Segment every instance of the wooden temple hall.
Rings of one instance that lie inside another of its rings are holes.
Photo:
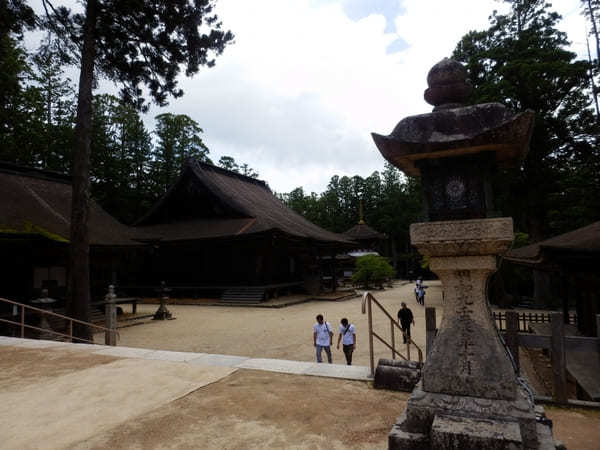
[[[280,293],[295,292],[319,293],[335,277],[336,268],[325,262],[324,256],[330,257],[356,246],[348,237],[322,229],[295,213],[274,196],[265,182],[191,159],[186,162],[177,180],[152,209],[133,226],[122,225],[92,200],[89,226],[91,243],[90,254],[92,292],[93,298],[101,298],[111,283],[130,295],[156,295],[155,290],[162,280],[172,289],[171,295],[261,300]],[[26,302],[40,295],[41,288],[49,288],[50,296],[63,297],[66,291],[71,192],[70,179],[65,175],[0,163],[0,245],[2,249],[2,270],[9,281],[0,284],[0,296]]]

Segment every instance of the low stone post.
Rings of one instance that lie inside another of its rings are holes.
[[[517,374],[520,374],[519,347],[519,338],[518,334],[519,332],[518,313],[514,311],[506,311],[506,343],[511,353],[514,362],[516,367]]]
[[[564,325],[562,313],[551,313],[551,328],[552,332],[551,339],[551,357],[553,377],[553,400],[558,403],[567,403],[568,398],[567,391],[566,364],[566,357],[564,339]]]
[[[172,319],[172,315],[167,308],[166,304],[169,298],[169,293],[171,289],[167,288],[165,282],[161,281],[161,286],[158,290],[160,298],[160,305],[158,309],[153,316],[153,320],[167,320]]]
[[[105,331],[105,345],[116,346],[116,329],[117,325],[116,302],[116,295],[114,289],[114,285],[109,285],[107,294],[105,297],[105,326],[108,330]]]
[[[436,312],[434,307],[426,307],[425,313],[426,331],[426,357],[428,357],[430,352],[433,347],[433,342],[434,342],[437,330],[436,323]]]

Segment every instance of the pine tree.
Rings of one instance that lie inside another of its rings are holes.
[[[213,11],[214,2],[210,0],[88,0],[83,2],[84,13],[73,13],[65,6],[56,6],[49,0],[42,0],[46,15],[45,25],[61,38],[65,52],[70,51],[79,62],[80,73],[72,173],[73,186],[70,244],[71,248],[70,271],[70,312],[74,317],[87,321],[89,317],[90,300],[89,279],[89,238],[87,225],[89,212],[90,182],[89,178],[92,131],[92,93],[96,73],[122,85],[122,98],[141,107],[145,104],[140,86],[145,85],[156,104],[164,105],[169,95],[178,97],[184,94],[177,84],[177,77],[183,68],[188,76],[195,74],[201,67],[214,65],[214,55],[219,55],[233,38],[232,32],[220,30],[221,25]],[[76,329],[76,335],[86,339],[92,337],[87,327]]]

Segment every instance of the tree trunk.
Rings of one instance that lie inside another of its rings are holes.
[[[600,120],[600,109],[598,101],[598,91],[595,84],[594,77],[593,63],[592,62],[588,36],[586,36],[586,43],[588,56],[588,60],[590,65],[589,74],[590,84],[592,92],[592,96],[595,104],[596,116],[597,120]]]
[[[596,14],[594,7],[591,2],[591,0],[587,0],[588,6],[589,15],[592,26],[592,30],[596,43],[597,63],[600,68],[600,38],[599,31],[597,26],[595,14]]]
[[[82,51],[75,136],[75,147],[73,153],[71,222],[70,284],[71,292],[69,308],[71,316],[86,322],[90,321],[90,288],[89,265],[89,232],[88,227],[90,184],[89,176],[92,118],[92,91],[94,72],[95,48],[96,0],[88,0],[86,7],[86,18],[84,26],[83,47]],[[74,326],[74,335],[83,339],[92,340],[91,330],[86,326]]]
[[[537,270],[533,270],[533,282],[534,286],[533,301],[534,307],[538,308],[545,307],[550,300],[552,295],[551,290],[550,277],[548,273]],[[536,216],[534,207],[535,203],[535,196],[530,193],[529,198],[528,230],[530,238],[532,242],[538,242],[543,239],[542,226],[540,219]]]

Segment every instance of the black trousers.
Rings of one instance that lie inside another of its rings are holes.
[[[352,356],[354,348],[354,345],[343,345],[343,351],[345,355],[347,363],[347,365],[351,365],[352,361]]]
[[[406,324],[408,325],[402,324],[401,325],[401,329],[404,331],[403,336],[403,343],[406,343],[406,337],[409,337],[410,339],[411,335],[410,330],[411,324]]]

